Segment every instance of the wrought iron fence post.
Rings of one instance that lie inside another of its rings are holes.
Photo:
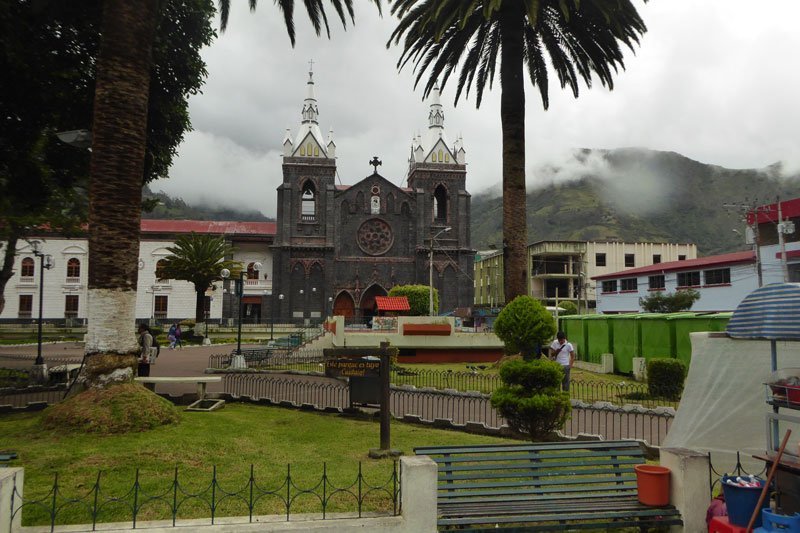
[[[286,520],[289,521],[290,508],[291,504],[291,464],[287,464],[287,477],[286,484],[287,488],[286,507]]]
[[[249,502],[248,506],[249,512],[249,522],[252,523],[254,504],[253,498],[254,486],[254,466],[251,462],[250,468],[249,489]]]
[[[216,504],[216,490],[217,486],[216,469],[216,465],[214,465],[212,471],[212,491],[211,514],[211,522],[213,526],[215,522]]]
[[[52,502],[52,506],[50,511],[51,525],[51,533],[54,531],[57,499],[58,487],[58,473],[56,473],[54,479],[53,493]]]
[[[362,510],[362,483],[363,479],[362,472],[362,464],[359,460],[358,479],[358,515],[360,519]]]
[[[98,471],[96,481],[94,487],[94,498],[92,512],[92,530],[94,531],[96,528],[98,508],[97,506],[100,489],[100,485],[101,471]]]
[[[132,523],[133,523],[133,529],[136,529],[136,524],[138,512],[139,479],[139,469],[137,468],[136,470],[134,488],[134,499]]]
[[[172,517],[173,528],[176,524],[177,508],[177,502],[178,480],[178,467],[176,466],[174,471],[173,488],[173,494]]]
[[[323,490],[322,509],[323,521],[326,517],[327,503],[327,463],[323,461]]]

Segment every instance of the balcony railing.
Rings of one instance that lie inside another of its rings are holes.
[[[31,285],[35,284],[35,277],[33,276],[20,276],[19,284],[27,284]]]
[[[80,277],[73,277],[69,276],[71,277],[66,277],[66,284],[80,284]]]

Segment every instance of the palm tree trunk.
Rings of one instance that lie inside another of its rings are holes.
[[[7,229],[7,237],[4,250],[2,267],[0,270],[0,315],[3,311],[5,306],[5,300],[4,291],[7,284],[14,272],[13,267],[16,256],[16,248],[19,236],[19,229],[16,224],[9,222],[9,226]]]
[[[205,293],[206,289],[202,289],[197,286],[195,287],[196,293],[195,323],[197,324],[205,322]]]
[[[505,7],[500,19],[501,29],[501,64],[500,69],[501,91],[501,105],[503,180],[504,295],[506,304],[516,297],[527,293],[526,255],[527,239],[526,216],[525,149],[525,102],[523,68],[524,53],[523,42],[523,32],[525,21],[512,7]]]
[[[89,229],[88,326],[86,344],[88,384],[131,379],[137,346],[135,334],[135,306],[137,285],[141,207],[141,190],[143,177],[152,46],[157,20],[158,0],[105,0],[101,28],[102,40],[98,59],[93,118],[93,140],[90,173]]]

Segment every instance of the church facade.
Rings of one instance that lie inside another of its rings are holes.
[[[475,254],[470,241],[470,196],[465,187],[466,173],[465,152],[461,138],[450,144],[445,136],[444,116],[437,89],[433,92],[426,135],[415,135],[412,144],[406,183],[402,187],[378,173],[379,159],[372,158],[373,171],[352,185],[337,184],[336,146],[331,133],[323,140],[318,120],[319,113],[314,91],[313,75],[310,71],[299,130],[293,135],[288,130],[283,143],[283,181],[277,191],[277,231],[273,245],[272,302],[274,316],[284,319],[316,319],[331,313],[355,318],[372,316],[376,313],[375,296],[385,295],[396,285],[427,284],[432,271],[434,285],[439,291],[440,313],[471,306],[473,301],[473,263]]]

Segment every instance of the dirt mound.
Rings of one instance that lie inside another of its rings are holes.
[[[138,384],[128,383],[115,385],[102,389],[92,388],[73,396],[46,410],[41,422],[47,429],[70,429],[99,434],[107,434],[144,431],[163,425],[177,423],[179,419],[178,410],[174,405]]]

